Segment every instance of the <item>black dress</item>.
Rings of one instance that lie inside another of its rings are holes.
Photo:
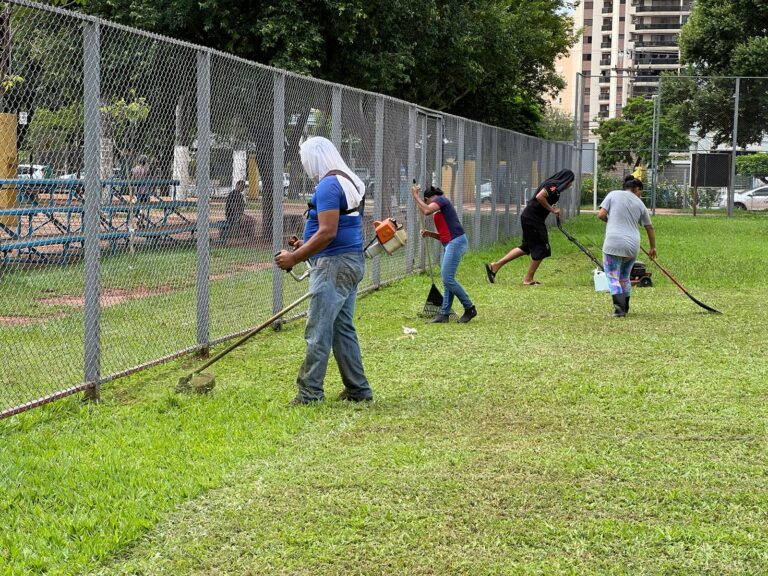
[[[548,233],[545,221],[550,212],[540,204],[535,196],[541,191],[541,187],[528,202],[521,215],[521,224],[523,235],[522,243],[519,247],[524,253],[529,254],[533,260],[542,260],[552,255],[548,237]],[[547,201],[554,206],[559,200],[560,193],[556,185],[552,184],[546,187],[547,193]]]

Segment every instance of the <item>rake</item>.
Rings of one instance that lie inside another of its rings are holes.
[[[654,259],[650,255],[642,246],[641,249],[661,271],[663,273],[690,299],[697,305],[711,313],[718,314],[722,314],[721,312],[700,301],[687,291],[671,274]]]

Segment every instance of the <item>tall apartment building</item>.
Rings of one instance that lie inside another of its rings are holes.
[[[581,87],[584,136],[594,140],[591,130],[599,119],[619,116],[629,97],[656,93],[660,74],[664,71],[680,69],[678,37],[681,28],[690,14],[691,0],[586,0],[579,5],[574,14],[575,26],[584,30],[579,42],[574,48],[576,71],[588,76]]]

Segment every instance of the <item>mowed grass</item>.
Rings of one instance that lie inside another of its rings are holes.
[[[768,573],[768,452],[767,448],[768,370],[762,350],[768,331],[764,273],[768,219],[750,214],[736,219],[656,217],[660,259],[697,297],[723,311],[722,317],[704,313],[654,270],[655,288],[634,291],[630,318],[609,319],[609,297],[592,291],[589,261],[554,230],[551,237],[555,256],[542,265],[537,288],[519,285],[528,261],[513,262],[499,274],[497,285],[486,284],[481,264],[515,244],[467,255],[459,274],[481,313],[470,325],[429,325],[416,317],[430,287],[426,276],[409,278],[360,300],[357,316],[366,367],[378,399],[371,407],[330,401],[319,407],[287,408],[303,350],[302,321],[262,335],[215,366],[218,387],[207,397],[177,397],[170,390],[191,361],[176,362],[106,385],[101,405],[82,405],[74,398],[0,422],[0,573],[17,574],[608,574],[755,574]],[[565,224],[580,241],[599,245],[603,226],[590,215]],[[325,384],[330,400],[341,388],[333,361]],[[403,325],[419,329],[413,339],[403,334]]]

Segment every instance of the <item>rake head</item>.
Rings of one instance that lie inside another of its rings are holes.
[[[435,284],[432,284],[429,293],[422,311],[419,315],[428,318],[433,318],[439,313],[443,302],[443,296]],[[450,318],[453,319],[457,319],[458,315],[451,309]]]

